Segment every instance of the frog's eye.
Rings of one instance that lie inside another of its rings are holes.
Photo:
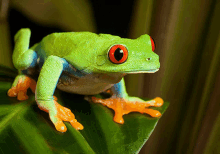
[[[109,60],[113,63],[117,64],[121,64],[125,62],[127,60],[128,56],[128,52],[127,48],[123,45],[119,44],[112,46],[109,51],[108,54]]]
[[[154,40],[150,37],[152,49],[152,51],[154,51],[156,46]]]

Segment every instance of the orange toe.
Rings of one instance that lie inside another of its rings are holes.
[[[67,129],[65,125],[62,121],[63,120],[60,120],[54,124],[57,131],[64,132],[68,131],[67,130]]]
[[[142,102],[144,101],[129,101],[122,98],[114,98],[102,99],[94,97],[92,97],[92,101],[95,103],[99,103],[112,109],[115,111],[114,121],[118,123],[123,124],[124,122],[124,120],[122,116],[131,112],[135,112],[144,113],[148,114],[153,117],[160,117],[161,115],[162,114],[158,111],[153,109],[145,108],[150,106],[159,107],[163,105],[163,101],[162,99],[158,97],[150,101]]]
[[[83,125],[76,121],[78,120],[74,119],[70,121],[71,125],[77,130],[81,130],[84,129]]]
[[[144,109],[144,112],[142,112],[150,115],[150,116],[155,117],[160,117],[161,115],[161,113],[159,111],[151,109]]]
[[[162,98],[158,97],[157,97],[153,100],[155,100],[155,105],[153,106],[158,107],[159,107],[163,105],[164,102]]]
[[[113,119],[114,121],[120,124],[124,124],[124,120],[122,116],[120,116],[120,117],[115,115]]]
[[[63,121],[65,121],[70,122],[70,123],[74,128],[78,130],[82,130],[84,128],[82,124],[81,124],[75,119],[75,115],[71,112],[71,110],[62,106],[55,101],[54,101],[56,106],[57,112],[57,117],[59,118]],[[62,127],[64,125],[63,123]],[[60,131],[59,129],[58,131]]]
[[[13,88],[9,89],[7,93],[9,97],[16,97],[17,96],[17,92],[15,87],[11,87]]]

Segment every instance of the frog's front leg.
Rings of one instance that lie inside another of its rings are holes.
[[[61,132],[65,132],[67,129],[63,121],[67,121],[71,123],[72,126],[78,130],[84,129],[83,128],[83,127],[75,118],[74,114],[68,109],[60,105],[54,100],[53,95],[59,78],[64,68],[65,62],[67,62],[63,59],[56,56],[49,56],[46,60],[42,68],[37,82],[36,91],[36,100],[40,109],[45,111],[48,112],[51,120],[55,126],[57,130]]]
[[[114,121],[118,123],[123,124],[124,122],[124,120],[122,116],[131,112],[137,112],[144,113],[148,114],[153,117],[157,117],[161,116],[161,113],[159,111],[147,108],[148,107],[150,106],[159,107],[163,105],[163,101],[162,99],[158,97],[152,100],[148,101],[141,100],[140,98],[134,97],[129,97],[127,93],[125,87],[124,79],[122,79],[119,83],[115,84],[111,89],[113,93],[112,97],[107,99],[102,99],[94,97],[92,97],[92,101],[96,103],[100,103],[114,110],[115,112]]]

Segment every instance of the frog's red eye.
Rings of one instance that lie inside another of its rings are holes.
[[[109,60],[113,63],[117,64],[121,64],[125,62],[127,60],[128,56],[128,52],[127,48],[123,45],[119,44],[112,46],[109,51],[108,54]]]
[[[154,51],[156,46],[154,40],[150,37],[152,49],[152,51]]]

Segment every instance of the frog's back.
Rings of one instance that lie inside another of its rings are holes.
[[[97,34],[89,32],[65,32],[61,33],[53,33],[44,37],[40,43],[40,48],[39,52],[43,53],[43,55],[47,57],[50,55],[54,55],[62,58],[70,54],[74,49],[78,47],[82,44],[90,40],[90,39],[94,39],[99,37]]]

